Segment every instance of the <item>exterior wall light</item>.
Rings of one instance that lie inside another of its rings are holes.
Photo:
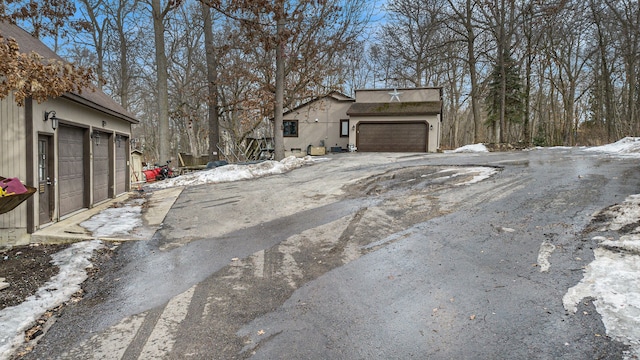
[[[56,112],[54,111],[49,111],[44,113],[44,120],[45,122],[51,119],[51,123],[52,129],[55,131],[57,129],[58,125],[58,119],[56,116]]]
[[[94,141],[96,146],[100,145],[100,133],[98,131],[94,131],[91,136],[91,139],[92,137]]]

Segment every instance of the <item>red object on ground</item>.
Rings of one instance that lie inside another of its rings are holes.
[[[146,182],[152,182],[156,181],[156,177],[157,173],[156,169],[151,169],[153,170],[144,170],[143,172],[145,176],[146,180]]]

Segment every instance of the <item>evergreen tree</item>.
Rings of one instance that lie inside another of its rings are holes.
[[[514,123],[522,123],[524,112],[524,97],[522,80],[520,77],[520,68],[516,62],[506,50],[501,61],[494,64],[489,83],[489,92],[485,103],[487,110],[487,125],[494,127],[500,126],[500,117],[502,110],[503,98],[504,96],[504,114],[505,124],[509,122]],[[507,129],[499,129],[504,132]]]

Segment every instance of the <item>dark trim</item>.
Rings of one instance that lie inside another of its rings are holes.
[[[366,116],[383,116],[390,117],[411,116],[436,115],[440,114],[442,107],[442,101],[428,101],[426,102],[413,102],[373,103],[353,103],[346,113],[351,117]]]
[[[110,132],[107,140],[109,148],[109,177],[108,198],[115,198],[116,189],[115,188],[116,168],[117,156],[115,152],[115,136],[113,132]]]
[[[126,160],[126,166],[125,173],[126,171],[125,180],[125,191],[127,192],[131,191],[131,156],[130,137],[125,137],[125,148],[126,154],[125,152]]]
[[[347,137],[348,139],[350,130],[349,127],[349,119],[340,119],[340,127],[339,131],[340,133],[340,137]],[[345,134],[344,135],[342,131],[343,123],[347,122],[347,133]]]
[[[299,124],[299,120],[284,120],[283,123],[283,137],[299,137],[299,131],[300,133]],[[296,124],[295,127],[295,134],[291,134],[287,135],[284,131],[285,125],[286,122],[291,122]]]
[[[25,151],[26,161],[26,185],[38,188],[36,183],[34,185],[34,158],[35,160],[34,151],[34,138],[33,115],[33,103],[32,98],[27,98],[24,105],[25,113],[25,128],[26,142],[25,140],[26,147]],[[26,229],[28,234],[35,232],[35,203],[34,196],[30,196],[27,201],[27,222]]]
[[[83,157],[84,186],[83,203],[83,208],[91,208],[92,181],[91,166],[92,157],[91,142],[91,134],[90,127],[84,128],[83,141],[83,151],[86,156]]]

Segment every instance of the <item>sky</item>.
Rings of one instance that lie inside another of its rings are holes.
[[[640,235],[623,235],[619,239],[598,237],[593,238],[602,245],[594,250],[595,260],[584,269],[584,278],[575,286],[569,289],[562,299],[565,310],[576,312],[577,304],[585,298],[593,297],[597,311],[602,317],[608,336],[631,346],[627,359],[640,355],[640,319],[636,316],[640,309]],[[91,267],[90,259],[94,251],[107,245],[97,239],[73,244],[68,248],[53,255],[53,261],[60,269],[59,273],[33,295],[19,305],[0,310],[0,360],[7,359],[24,341],[23,333],[27,330],[47,311],[69,300],[87,278],[86,268]],[[200,171],[147,185],[152,189],[248,180],[271,175],[286,173],[302,166],[312,166],[317,162],[332,161],[328,158],[308,156],[304,158],[289,157],[279,162],[271,161],[247,165],[228,165],[209,170]],[[142,224],[142,209],[145,199],[133,199],[122,207],[105,209],[80,225],[92,232],[94,237],[109,237],[129,234]],[[629,196],[623,203],[607,209],[614,220],[607,225],[608,229],[615,230],[640,221],[640,194]],[[615,143],[599,147],[581,148],[586,152],[615,157],[640,157],[640,138],[627,137]],[[450,168],[442,171],[448,173],[447,177],[461,176],[467,173],[477,173],[472,179],[462,185],[475,183],[493,175],[497,170],[487,167],[456,167],[453,175]],[[483,144],[466,145],[450,152],[458,153],[488,152]],[[544,261],[549,255],[548,244],[542,243],[538,259]],[[608,249],[624,249],[625,254]],[[547,149],[566,149],[559,147]]]

